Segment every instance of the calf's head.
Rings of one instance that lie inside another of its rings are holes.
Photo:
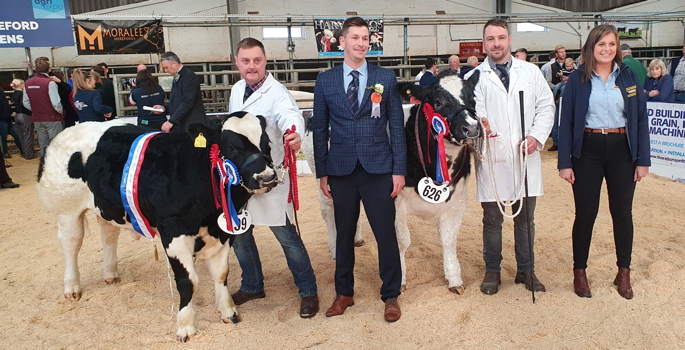
[[[462,80],[458,75],[447,73],[438,75],[434,84],[424,87],[416,85],[412,82],[402,82],[398,84],[396,89],[405,100],[409,101],[412,97],[422,103],[427,103],[432,106],[434,110],[446,118],[454,142],[460,143],[468,139],[474,139],[480,137],[482,132],[479,120],[476,115],[474,90],[481,72],[476,69],[468,80]]]

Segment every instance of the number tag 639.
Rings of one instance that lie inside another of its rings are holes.
[[[424,177],[419,181],[418,186],[418,191],[421,198],[430,203],[436,204],[445,202],[449,196],[448,183],[441,185],[436,185],[433,180],[428,177]]]
[[[242,234],[248,230],[252,225],[253,220],[251,215],[247,210],[243,210],[238,213],[238,222],[233,223],[233,232],[228,232],[227,228],[225,216],[223,213],[218,217],[217,221],[220,229],[227,233],[234,235],[238,235]]]

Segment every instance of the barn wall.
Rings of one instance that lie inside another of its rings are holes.
[[[348,11],[355,11],[360,14],[433,14],[438,10],[446,11],[448,16],[457,16],[461,14],[486,14],[494,12],[494,1],[476,2],[465,0],[435,0],[430,2],[413,0],[398,0],[391,2],[338,2],[315,0],[238,0],[239,13],[257,11],[261,14],[282,14],[293,13],[337,17]],[[228,28],[210,27],[194,27],[174,28],[168,27],[165,33],[167,47],[188,62],[226,62],[230,56],[230,34]],[[482,25],[422,26],[409,26],[408,55],[444,55],[457,52],[461,41],[477,41],[481,39]],[[513,48],[524,47],[533,51],[552,49],[558,43],[570,49],[579,49],[593,24],[584,22],[543,24],[551,29],[546,33],[518,33],[512,24]],[[96,12],[92,14],[183,14],[194,13],[218,14],[226,12],[226,0],[152,0]],[[114,65],[129,65],[158,62],[156,55],[112,55],[78,56],[75,47],[53,48],[34,48],[31,53],[34,58],[42,55],[51,57],[55,66],[88,66],[104,61]],[[627,42],[636,47],[679,45],[683,43],[683,24],[679,22],[653,24],[651,30],[645,30],[645,40],[634,39]],[[667,11],[682,9],[682,0],[649,0],[620,8],[620,11],[632,12]],[[402,26],[387,26],[385,30],[384,47],[386,56],[402,56],[404,43]],[[313,26],[305,22],[305,38],[295,40],[296,50],[294,55],[295,59],[313,59],[317,57]],[[0,49],[0,69],[25,69],[24,49]],[[512,13],[546,13],[564,11],[526,1],[512,0]],[[264,40],[268,59],[288,60],[285,40]],[[255,26],[240,28],[241,37],[252,36],[262,40],[262,27]],[[171,20],[178,23],[184,20]]]

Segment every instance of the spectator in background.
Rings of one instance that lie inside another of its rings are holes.
[[[8,167],[8,166],[4,164],[4,158],[3,160],[3,164],[0,168],[0,188],[4,189],[8,189],[15,188],[19,187],[20,185],[13,182],[7,171],[6,167]]]
[[[631,47],[627,44],[621,44],[622,58],[622,62],[632,69],[636,74],[640,83],[640,85],[644,85],[646,76],[647,76],[647,71],[642,63],[634,58],[633,59]]]
[[[514,57],[517,59],[525,61],[528,61],[528,56],[527,49],[523,48],[520,48],[515,51]]]
[[[73,85],[72,76],[73,70],[76,68],[71,68],[67,70],[68,80],[67,82],[72,89],[72,91],[74,86]]]
[[[19,142],[23,151],[21,156],[27,160],[35,158],[35,154],[33,146],[34,142],[34,126],[30,119],[31,117],[31,111],[24,107],[23,102],[23,97],[24,81],[20,79],[14,79],[11,84],[11,86],[14,90],[12,97],[12,103],[15,109],[15,121],[19,134]]]
[[[556,59],[551,65],[551,81],[550,81],[552,88],[561,82],[561,78],[562,74],[561,71],[563,70],[566,58],[566,51],[564,45],[557,45],[554,50]]]
[[[673,78],[674,88],[675,102],[680,103],[685,103],[685,43],[682,50],[683,54],[682,58],[673,58],[669,64],[667,70]]]
[[[475,56],[471,56],[467,58],[467,64],[463,67],[461,69],[460,76],[463,80],[465,76],[465,75],[473,69],[478,66],[479,62],[478,63],[478,58]]]
[[[426,70],[426,69],[424,66],[421,71],[416,75],[415,80],[415,84],[418,85],[420,84],[420,81],[424,74],[425,74]]]
[[[663,102],[675,102],[673,78],[669,75],[667,73],[666,67],[663,61],[659,59],[655,59],[650,62],[649,67],[649,73],[644,84],[644,90],[648,101]]]
[[[91,71],[95,72],[99,75],[101,79],[101,83],[99,84],[96,83],[96,89],[101,91],[102,96],[102,103],[114,110],[116,109],[115,103],[115,99],[113,81],[106,77],[107,71],[104,66],[99,65],[91,67]]]
[[[549,54],[550,61],[546,63],[541,67],[541,71],[551,90],[555,86],[551,84],[552,76],[552,66],[556,61],[556,54],[555,50],[552,50]]]
[[[10,104],[6,97],[1,87],[0,90],[0,131],[2,147],[4,151],[4,158],[11,158],[7,146],[7,136],[11,135],[20,152],[23,153],[22,147],[19,141],[19,137],[14,127],[12,118],[11,113],[12,113]]]
[[[553,144],[547,151],[558,151],[558,133],[560,110],[560,100],[567,82],[571,73],[575,70],[575,61],[571,58],[567,58],[564,64],[564,68],[560,72],[560,83],[554,86],[553,92],[555,103],[556,108],[555,117],[555,122],[551,134]]]
[[[89,122],[94,121],[99,122],[104,121],[112,115],[112,108],[103,104],[101,98],[100,94],[95,88],[95,80],[93,71],[87,73],[77,69],[73,73],[73,81],[75,86],[74,91],[74,104],[78,112],[79,122]]]
[[[109,71],[107,63],[103,62],[97,64],[98,67],[101,67],[104,73],[102,76],[103,80],[106,79],[110,79],[109,76]]]
[[[145,106],[151,107],[157,105],[164,105],[165,93],[161,86],[159,86],[156,80],[148,70],[139,70],[135,79],[136,83],[136,87],[129,96],[129,103],[138,107],[138,115],[137,122],[138,126],[143,126],[159,130],[161,130],[162,125],[167,121],[166,116],[162,114],[156,114],[143,108]]]
[[[74,126],[79,119],[76,110],[73,103],[73,99],[74,95],[72,93],[73,89],[68,83],[64,81],[65,79],[63,72],[60,70],[53,70],[52,73],[51,79],[57,84],[59,96],[64,109],[65,124],[65,128],[67,127]]]
[[[34,124],[37,133],[41,156],[45,156],[45,149],[53,138],[64,129],[64,121],[63,108],[60,98],[57,84],[49,78],[49,73],[51,68],[48,57],[38,57],[35,61],[35,75],[26,81],[23,96],[23,105],[32,112],[31,120]]]
[[[434,83],[435,79],[435,75],[437,74],[438,70],[436,62],[434,58],[427,58],[425,65],[426,72],[421,78],[419,82],[419,86],[428,86]]]
[[[455,74],[459,74],[460,72],[460,59],[458,55],[451,55],[448,60],[449,66],[449,70]]]

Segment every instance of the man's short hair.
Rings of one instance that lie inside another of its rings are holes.
[[[428,57],[425,63],[425,67],[427,70],[432,68],[432,67],[436,65],[436,63],[435,59]]]
[[[527,55],[528,53],[527,49],[523,48],[520,48],[516,50],[514,54],[521,52]]]
[[[552,50],[551,52],[550,50],[549,57],[551,59],[555,59],[556,57],[556,50]]]
[[[259,47],[265,56],[266,56],[265,50],[264,46],[262,42],[254,38],[249,37],[243,39],[239,42],[237,46],[236,55],[239,53],[240,49],[249,49],[255,47]]]
[[[39,57],[39,58],[35,60],[35,71],[41,73],[47,73],[50,69],[50,65],[49,60],[45,57]],[[40,58],[45,58],[43,59]]]
[[[105,72],[103,67],[99,65],[98,65],[91,67],[91,71],[98,73],[101,77],[103,77],[105,76]]]
[[[507,30],[507,33],[509,33],[509,29],[507,21],[501,18],[492,18],[486,22],[483,28],[483,37],[485,37],[485,31],[488,26],[492,26],[499,27],[503,28]]]
[[[360,17],[350,17],[345,20],[343,24],[342,34],[341,34],[344,38],[348,32],[350,27],[364,27],[368,28],[369,27],[368,22],[364,19]]]
[[[554,50],[555,55],[557,52],[558,54],[558,51],[562,49],[565,50],[565,47],[562,45],[557,45]]]
[[[163,61],[172,61],[177,63],[180,64],[182,63],[180,59],[174,52],[169,51],[164,53],[160,56],[160,60]]]
[[[474,67],[478,65],[478,58],[475,56],[471,56],[467,58],[467,64],[474,66]]]
[[[632,52],[631,47],[627,44],[623,43],[625,44],[620,45],[622,46],[620,47],[622,52],[627,52],[625,53]]]
[[[103,67],[108,69],[108,67],[107,63],[103,62],[99,63],[98,62],[97,66]]]

